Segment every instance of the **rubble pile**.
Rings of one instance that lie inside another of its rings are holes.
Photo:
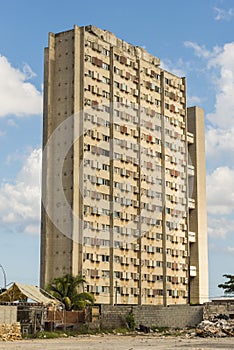
[[[20,323],[17,323],[13,324],[0,324],[0,340],[6,341],[11,340],[18,340],[22,338],[21,334],[21,330]]]
[[[234,336],[234,320],[229,318],[227,315],[219,315],[210,320],[205,320],[200,323],[197,327],[195,331],[197,336],[204,337],[221,337]]]

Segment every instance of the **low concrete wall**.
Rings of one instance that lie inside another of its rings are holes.
[[[13,324],[17,322],[17,306],[12,306],[0,305],[0,324],[9,324],[7,325]]]
[[[177,328],[196,327],[203,319],[203,306],[177,305],[171,305],[167,307],[159,306],[124,306],[120,305],[116,306],[102,305],[101,308],[101,327],[106,328],[111,328],[126,327],[126,316],[131,312],[133,313],[136,323],[136,327],[140,324],[150,327],[154,326],[161,327]]]
[[[212,301],[214,302],[205,303],[204,306],[204,319],[211,319],[215,316],[222,314],[224,314],[234,319],[234,301]]]

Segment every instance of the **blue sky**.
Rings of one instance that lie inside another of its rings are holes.
[[[209,249],[209,276],[211,297],[221,295],[222,291],[216,285],[223,281],[222,274],[227,273],[234,273],[233,267],[234,249],[234,146],[233,142],[234,134],[234,5],[232,0],[180,0],[176,1],[150,0],[146,2],[120,0],[116,2],[91,0],[87,2],[71,0],[64,1],[44,0],[39,2],[10,0],[1,3],[0,20],[0,210],[0,261],[7,273],[7,282],[15,281],[38,284],[39,270],[40,165],[41,157],[43,68],[43,49],[47,44],[48,32],[58,32],[73,28],[74,24],[81,26],[91,24],[112,31],[119,37],[135,45],[146,47],[147,51],[160,58],[163,67],[179,75],[187,77],[188,97],[188,105],[198,105],[204,108],[206,117],[207,181],[207,194]],[[0,271],[0,286],[4,283]]]

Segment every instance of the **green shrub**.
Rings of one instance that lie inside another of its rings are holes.
[[[128,327],[131,331],[135,330],[136,322],[135,323],[135,318],[132,312],[126,316],[126,320]]]

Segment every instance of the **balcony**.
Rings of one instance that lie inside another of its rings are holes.
[[[190,266],[190,277],[196,277],[197,273],[196,272],[196,266]]]
[[[189,163],[187,167],[188,171],[188,175],[190,176],[194,176],[195,173],[194,166],[190,164]]]
[[[195,243],[196,241],[196,233],[191,231],[189,231],[188,238],[189,238],[189,242],[191,243]]]
[[[195,200],[193,198],[189,198],[188,201],[188,205],[189,209],[195,209]]]
[[[194,134],[190,132],[187,132],[187,141],[189,144],[193,144],[194,142]]]

